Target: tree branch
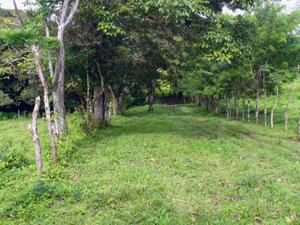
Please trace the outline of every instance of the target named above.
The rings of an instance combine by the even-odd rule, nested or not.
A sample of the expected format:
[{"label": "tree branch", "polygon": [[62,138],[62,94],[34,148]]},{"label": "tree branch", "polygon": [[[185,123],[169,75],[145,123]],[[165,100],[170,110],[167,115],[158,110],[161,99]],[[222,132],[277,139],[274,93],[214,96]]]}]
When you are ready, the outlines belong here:
[{"label": "tree branch", "polygon": [[24,26],[24,21],[21,16],[20,14],[15,0],[13,0],[15,11],[17,15],[18,19],[18,20],[21,26]]},{"label": "tree branch", "polygon": [[77,10],[78,5],[80,0],[76,0],[70,13],[68,17],[65,22],[65,26],[67,26],[73,18],[74,15],[76,10]]}]

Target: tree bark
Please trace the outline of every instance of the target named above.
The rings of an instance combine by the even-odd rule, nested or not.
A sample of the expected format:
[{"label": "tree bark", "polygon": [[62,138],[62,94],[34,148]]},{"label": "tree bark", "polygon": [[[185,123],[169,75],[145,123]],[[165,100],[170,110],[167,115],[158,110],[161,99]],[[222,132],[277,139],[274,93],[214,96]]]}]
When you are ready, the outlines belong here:
[{"label": "tree bark", "polygon": [[256,90],[256,107],[255,118],[256,124],[258,124],[259,114],[259,101],[260,93],[259,86]]},{"label": "tree bark", "polygon": [[32,135],[32,137],[34,144],[36,160],[37,168],[39,176],[44,172],[44,169],[42,159],[42,152],[38,135],[38,124],[37,119],[39,111],[40,103],[40,97],[37,97],[35,102],[35,106],[32,115],[32,124],[30,124],[29,123],[28,128]]},{"label": "tree bark", "polygon": [[274,104],[271,112],[271,116],[270,120],[271,128],[273,128],[273,122],[274,112],[277,104],[278,96],[278,86],[276,86],[276,95]]},{"label": "tree bark", "polygon": [[300,115],[299,115],[297,127],[297,131],[300,135]]},{"label": "tree bark", "polygon": [[67,13],[69,6],[69,0],[64,0],[63,6],[61,12],[60,20],[58,26],[57,39],[60,43],[60,45],[57,56],[56,60],[55,69],[53,76],[52,83],[54,87],[53,96],[54,106],[54,110],[55,118],[54,116],[56,135],[60,138],[63,134],[63,133],[67,134],[68,128],[66,117],[65,109],[64,96],[64,77],[65,59],[64,36],[64,32],[67,25],[71,22],[79,4],[79,0],[75,0],[72,9],[67,17]]},{"label": "tree bark", "polygon": [[264,71],[263,78],[263,87],[264,91],[263,89],[264,93],[264,125],[267,126],[267,92],[265,80],[265,73]]},{"label": "tree bark", "polygon": [[225,95],[226,107],[225,115],[228,119],[229,117],[229,110],[228,99],[227,95]]},{"label": "tree bark", "polygon": [[105,93],[101,86],[100,88],[99,86],[94,88],[94,112],[93,119],[94,123],[96,123],[100,121],[104,121],[105,119],[105,112],[106,114],[105,105]]},{"label": "tree bark", "polygon": [[246,93],[244,93],[243,101],[242,110],[242,121],[246,120],[245,119],[245,105],[246,97]]},{"label": "tree bark", "polygon": [[292,91],[290,93],[288,101],[286,106],[285,113],[285,126],[284,130],[287,131],[288,127],[288,116],[287,112],[290,101],[293,94],[295,90],[295,87],[293,87]]},{"label": "tree bark", "polygon": [[34,45],[32,45],[32,52],[34,56],[36,68],[40,79],[43,86],[44,94],[44,100],[46,116],[47,121],[48,125],[48,133],[50,141],[50,145],[52,150],[52,160],[55,164],[58,160],[57,155],[57,152],[55,144],[54,136],[53,132],[53,128],[51,119],[51,115],[49,99],[49,90],[47,81],[43,72],[42,67],[41,61],[38,48]]},{"label": "tree bark", "polygon": [[217,113],[220,114],[220,110],[221,112],[220,107],[221,95],[219,95],[217,103]]},{"label": "tree bark", "polygon": [[215,100],[213,94],[211,97],[211,112],[215,113],[216,111],[215,104]]},{"label": "tree bark", "polygon": [[149,107],[148,111],[152,112],[153,111],[153,107],[154,95],[154,90],[151,90],[150,94],[148,100],[149,98]]},{"label": "tree bark", "polygon": [[109,87],[112,97],[112,101],[113,113],[114,116],[117,115],[117,100],[112,88],[110,84]]},{"label": "tree bark", "polygon": [[[44,92],[44,100],[46,115],[47,120],[48,124],[48,132],[50,140],[50,144],[52,151],[52,159],[55,164],[57,161],[57,154],[52,127],[51,116],[48,92],[49,87],[42,68],[42,65],[38,47],[32,44],[31,49],[34,56],[37,72],[43,86]],[[24,22],[21,16],[20,16],[18,8],[16,3],[15,0],[13,2],[21,27],[22,26],[24,26]],[[72,18],[78,5],[79,1],[80,0],[76,0],[75,4],[76,8],[73,7],[72,11],[69,16],[68,19]],[[68,0],[65,0],[66,5],[68,4]],[[74,8],[74,13],[73,11]]]},{"label": "tree bark", "polygon": [[248,99],[248,108],[247,117],[247,121],[250,122],[250,99]]}]

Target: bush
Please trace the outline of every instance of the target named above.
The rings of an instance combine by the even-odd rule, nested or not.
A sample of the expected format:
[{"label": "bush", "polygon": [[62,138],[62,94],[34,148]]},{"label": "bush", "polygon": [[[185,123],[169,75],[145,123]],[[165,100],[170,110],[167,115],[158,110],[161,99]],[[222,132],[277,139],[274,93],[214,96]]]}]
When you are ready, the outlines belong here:
[{"label": "bush", "polygon": [[0,143],[0,171],[6,168],[10,169],[13,168],[19,168],[28,165],[29,163],[28,161],[21,152],[14,148],[9,147],[9,144],[7,143]]},{"label": "bush", "polygon": [[3,120],[12,119],[16,119],[17,118],[17,114],[12,112],[0,112],[0,121]]}]

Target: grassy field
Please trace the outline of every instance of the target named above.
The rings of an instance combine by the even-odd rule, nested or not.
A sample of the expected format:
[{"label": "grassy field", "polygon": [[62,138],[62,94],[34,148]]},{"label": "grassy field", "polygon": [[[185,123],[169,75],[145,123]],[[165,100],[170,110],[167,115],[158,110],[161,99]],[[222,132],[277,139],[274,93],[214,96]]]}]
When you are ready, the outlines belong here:
[{"label": "grassy field", "polygon": [[[174,113],[169,105],[155,105],[153,113],[147,112],[147,107],[138,107],[128,110],[125,116],[114,117],[108,129],[99,131],[93,136],[84,135],[79,127],[76,115],[69,118],[71,134],[64,141],[58,144],[60,163],[54,167],[51,163],[51,158],[47,136],[46,123],[40,119],[40,130],[46,172],[40,180],[36,171],[33,146],[27,125],[31,121],[25,119],[0,121],[0,224],[259,224],[300,224],[300,144],[295,130],[299,108],[299,95],[296,91],[290,106],[290,128],[288,132],[283,132],[283,110],[289,89],[282,93],[275,116],[275,129],[249,123],[231,120],[209,114],[195,105],[178,105]],[[269,99],[271,108],[273,98]]]}]

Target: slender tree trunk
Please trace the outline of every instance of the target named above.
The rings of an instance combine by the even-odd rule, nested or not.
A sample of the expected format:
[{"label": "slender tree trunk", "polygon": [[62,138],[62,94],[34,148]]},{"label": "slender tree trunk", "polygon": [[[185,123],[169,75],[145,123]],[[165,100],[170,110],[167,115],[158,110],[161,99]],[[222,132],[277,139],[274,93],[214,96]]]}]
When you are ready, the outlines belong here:
[{"label": "slender tree trunk", "polygon": [[114,116],[117,115],[117,100],[112,88],[110,84],[109,88],[112,96],[112,100],[113,114]]},{"label": "slender tree trunk", "polygon": [[256,107],[255,118],[256,124],[258,124],[259,116],[259,102],[260,92],[259,87],[257,87],[256,92]]},{"label": "slender tree trunk", "polygon": [[18,119],[20,119],[20,110],[18,108]]},{"label": "slender tree trunk", "polygon": [[237,96],[235,93],[234,98],[234,118],[237,119]]},{"label": "slender tree trunk", "polygon": [[300,115],[299,115],[297,127],[297,131],[300,135]]},{"label": "slender tree trunk", "polygon": [[87,113],[93,114],[91,113],[93,112],[91,99],[90,92],[90,84],[89,77],[88,62],[86,62],[86,67],[85,65],[86,73],[86,84],[87,86],[86,99]]},{"label": "slender tree trunk", "polygon": [[229,110],[228,99],[227,95],[225,95],[226,106],[225,115],[227,119],[229,116]]},{"label": "slender tree trunk", "polygon": [[271,116],[270,120],[271,128],[273,128],[273,122],[274,112],[277,104],[278,96],[278,86],[276,86],[276,95],[274,104],[271,112]]},{"label": "slender tree trunk", "polygon": [[55,144],[54,136],[53,132],[53,128],[51,119],[51,115],[49,99],[49,93],[48,84],[43,72],[42,67],[41,61],[38,48],[37,47],[33,45],[32,48],[32,52],[34,56],[35,60],[36,69],[40,79],[43,86],[44,92],[44,100],[46,116],[47,121],[48,125],[48,133],[50,141],[50,145],[52,150],[52,160],[55,164],[58,160],[57,155],[57,152]]},{"label": "slender tree trunk", "polygon": [[242,112],[242,121],[246,120],[245,119],[245,104],[246,98],[246,94],[245,92],[243,99]]},{"label": "slender tree trunk", "polygon": [[265,88],[264,91],[264,125],[267,126],[267,92]]},{"label": "slender tree trunk", "polygon": [[287,112],[290,101],[293,94],[295,90],[295,87],[293,87],[292,91],[290,93],[288,101],[286,106],[285,113],[285,129],[283,130],[287,131],[288,127],[288,116]]},{"label": "slender tree trunk", "polygon": [[233,107],[234,107],[233,102],[234,104],[234,95],[233,92],[229,103],[230,105],[229,113],[229,117],[233,116],[232,115]]},{"label": "slender tree trunk", "polygon": [[37,97],[35,102],[35,106],[32,115],[32,119],[33,123],[28,125],[28,128],[32,135],[33,140],[35,149],[36,160],[37,168],[39,176],[43,173],[44,169],[42,159],[42,152],[38,135],[38,124],[37,119],[39,111],[40,103],[40,97]]},{"label": "slender tree trunk", "polygon": [[265,79],[265,70],[263,73],[263,83],[264,99],[264,125],[267,126],[267,91]]},{"label": "slender tree trunk", "polygon": [[220,110],[221,112],[220,107],[221,96],[219,95],[217,103],[217,113],[220,114]]},{"label": "slender tree trunk", "polygon": [[248,99],[248,108],[247,117],[247,121],[250,122],[250,99]]},{"label": "slender tree trunk", "polygon": [[154,95],[154,90],[152,89],[151,91],[148,100],[149,98],[149,107],[148,111],[152,112],[153,111],[153,107]]},{"label": "slender tree trunk", "polygon": [[215,105],[215,103],[214,96],[211,96],[211,110],[214,114],[216,112]]}]

